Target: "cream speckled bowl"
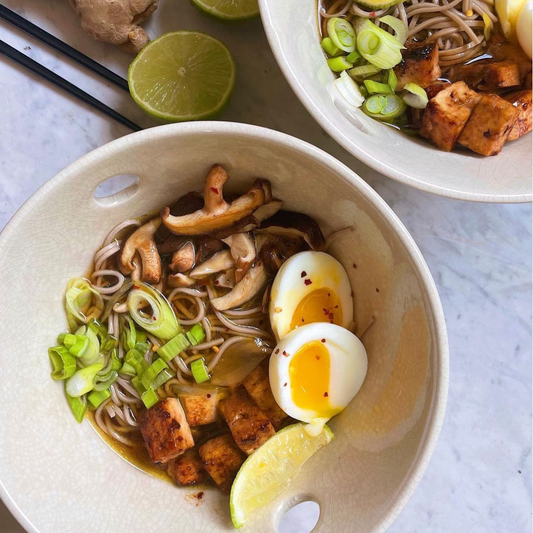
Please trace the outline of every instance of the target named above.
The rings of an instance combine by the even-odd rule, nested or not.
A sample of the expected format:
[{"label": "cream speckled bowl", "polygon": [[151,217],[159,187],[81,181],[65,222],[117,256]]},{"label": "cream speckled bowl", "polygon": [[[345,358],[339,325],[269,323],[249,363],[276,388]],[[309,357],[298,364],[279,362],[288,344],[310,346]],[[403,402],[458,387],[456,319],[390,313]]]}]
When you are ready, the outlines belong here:
[{"label": "cream speckled bowl", "polygon": [[[158,532],[209,533],[232,531],[227,498],[210,489],[198,506],[194,490],[180,489],[133,468],[104,443],[88,422],[78,425],[71,415],[60,384],[51,380],[47,351],[66,324],[62,301],[68,279],[84,272],[109,229],[125,218],[138,216],[168,203],[188,190],[201,189],[206,172],[214,161],[226,166],[231,176],[230,189],[244,188],[257,175],[271,180],[275,194],[285,200],[287,208],[304,211],[317,219],[326,233],[353,224],[355,231],[335,244],[332,251],[346,266],[355,295],[355,317],[362,327],[374,321],[363,339],[369,354],[369,372],[362,389],[347,409],[330,423],[337,439],[310,460],[290,488],[267,508],[256,514],[244,528],[245,532],[263,533],[275,531],[282,513],[299,501],[315,500],[322,510],[315,531],[346,533],[381,532],[389,526],[407,502],[429,462],[443,420],[448,384],[448,356],[445,323],[436,287],[415,243],[385,202],[357,176],[327,154],[299,140],[269,130],[237,124],[204,122],[155,128],[121,138],[85,156],[49,181],[23,206],[0,236],[0,292],[2,300],[0,375],[4,376],[0,394],[0,493],[7,506],[28,531],[44,533],[95,532],[133,533]],[[104,180],[118,174],[138,174],[140,186],[103,201],[93,199],[93,190]]]},{"label": "cream speckled bowl", "polygon": [[317,0],[259,0],[263,24],[271,47],[281,69],[297,96],[322,127],[340,144],[353,155],[378,171],[396,180],[419,189],[444,196],[458,199],[485,202],[530,202],[532,198],[532,134],[527,135],[516,141],[507,143],[501,153],[494,157],[484,157],[463,149],[448,153],[437,149],[421,138],[405,135],[368,117],[360,110],[354,112],[347,109],[333,84],[334,77],[328,66],[319,41]]}]

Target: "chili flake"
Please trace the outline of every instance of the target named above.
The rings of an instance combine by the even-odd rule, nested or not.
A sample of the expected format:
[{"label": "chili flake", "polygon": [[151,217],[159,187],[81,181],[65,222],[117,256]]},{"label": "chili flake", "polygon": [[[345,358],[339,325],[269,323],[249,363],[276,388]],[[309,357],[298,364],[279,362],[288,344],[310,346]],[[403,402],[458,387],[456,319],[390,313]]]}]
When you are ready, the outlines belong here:
[{"label": "chili flake", "polygon": [[312,281],[309,279],[305,279],[304,282],[307,287],[308,285],[312,284]]},{"label": "chili flake", "polygon": [[301,274],[301,278],[303,278],[307,276],[307,275],[306,271],[302,271]]},{"label": "chili flake", "polygon": [[325,392],[324,395],[324,397],[328,397],[329,396],[328,392]]},{"label": "chili flake", "polygon": [[322,341],[320,342],[325,343],[326,341],[326,339],[324,338],[320,340]]},{"label": "chili flake", "polygon": [[218,189],[214,187],[210,187],[210,190],[216,194],[219,194],[219,190]]}]

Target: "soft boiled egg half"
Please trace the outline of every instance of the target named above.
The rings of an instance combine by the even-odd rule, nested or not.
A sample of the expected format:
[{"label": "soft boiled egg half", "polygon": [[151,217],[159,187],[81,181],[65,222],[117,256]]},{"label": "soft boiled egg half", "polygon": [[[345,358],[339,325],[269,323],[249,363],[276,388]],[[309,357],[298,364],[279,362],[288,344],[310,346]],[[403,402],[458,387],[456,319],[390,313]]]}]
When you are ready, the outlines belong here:
[{"label": "soft boiled egg half", "polygon": [[329,254],[313,251],[305,251],[297,254],[289,258],[281,267],[276,276],[271,291],[271,298],[269,310],[271,326],[275,335],[278,340],[282,339],[292,330],[312,323],[325,322],[342,326],[346,328],[350,327],[353,319],[353,299],[350,283],[346,272],[341,264]]},{"label": "soft boiled egg half", "polygon": [[289,416],[307,423],[306,429],[309,434],[315,436],[321,432],[325,423],[344,409],[358,392],[365,378],[367,370],[367,356],[365,348],[357,337],[346,328],[329,323],[314,323],[296,328],[285,336],[278,344],[271,355],[269,366],[269,376],[271,388],[276,402]]}]

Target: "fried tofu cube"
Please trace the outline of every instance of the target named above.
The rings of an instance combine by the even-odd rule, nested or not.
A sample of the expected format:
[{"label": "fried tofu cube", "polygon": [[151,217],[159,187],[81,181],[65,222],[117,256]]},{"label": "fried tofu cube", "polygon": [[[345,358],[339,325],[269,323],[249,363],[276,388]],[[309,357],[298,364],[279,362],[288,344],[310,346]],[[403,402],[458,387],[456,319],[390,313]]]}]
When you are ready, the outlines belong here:
[{"label": "fried tofu cube", "polygon": [[243,384],[249,395],[257,405],[264,413],[270,421],[276,430],[280,429],[289,416],[279,407],[274,398],[270,385],[268,376],[264,370],[259,366],[246,378]]},{"label": "fried tofu cube", "polygon": [[492,60],[497,62],[504,61],[511,61],[517,65],[520,73],[520,83],[526,86],[525,84],[528,77],[530,77],[532,70],[532,63],[530,58],[522,51],[521,47],[513,43],[507,41],[497,42],[498,40],[494,38],[494,41],[488,48],[486,52],[487,55],[492,57]]},{"label": "fried tofu cube", "polygon": [[432,99],[434,97],[441,91],[446,88],[450,86],[451,84],[450,82],[438,81],[429,86],[425,89],[428,99]]},{"label": "fried tofu cube", "polygon": [[177,399],[170,397],[160,401],[142,414],[139,421],[140,429],[152,463],[166,463],[181,454],[188,449],[194,446],[194,441],[182,407]]},{"label": "fried tofu cube", "polygon": [[440,77],[441,71],[439,64],[439,53],[437,43],[418,42],[406,43],[406,49],[402,51],[402,61],[393,69],[398,79],[396,91],[401,91],[407,83],[414,83],[423,88],[427,87]]},{"label": "fried tofu cube", "polygon": [[518,110],[510,103],[496,95],[491,94],[487,95],[483,95],[470,117],[458,140],[460,144],[482,155],[487,156],[498,154],[507,140],[514,124],[518,116]]},{"label": "fried tofu cube", "polygon": [[210,480],[203,462],[199,455],[197,450],[194,447],[176,458],[169,461],[167,468],[167,472],[173,479],[177,485],[184,486],[190,486],[202,484],[205,484]]},{"label": "fried tofu cube", "polygon": [[248,455],[261,446],[269,438],[275,434],[274,428],[267,417],[250,397],[244,388],[240,389],[227,398],[220,402],[220,410],[226,421],[230,429],[235,442],[240,449]]},{"label": "fried tofu cube", "polygon": [[223,493],[229,493],[234,479],[237,473],[245,459],[244,455],[236,445],[230,434],[226,434],[207,441],[199,449],[199,454],[204,466],[208,473]]},{"label": "fried tofu cube", "polygon": [[508,94],[504,96],[504,99],[512,104],[518,111],[518,116],[512,128],[508,138],[509,141],[515,140],[524,135],[532,130],[532,89],[525,89]]},{"label": "fried tofu cube", "polygon": [[493,62],[480,61],[454,68],[452,77],[453,81],[457,81],[462,80],[471,88],[482,91],[493,91],[504,88],[516,86],[520,84],[520,72],[518,64],[512,61],[505,61]]},{"label": "fried tofu cube", "polygon": [[473,110],[481,97],[462,82],[457,82],[442,90],[429,101],[422,118],[421,134],[442,150],[451,151],[454,147]]},{"label": "fried tofu cube", "polygon": [[202,426],[215,422],[218,417],[217,404],[218,406],[218,397],[215,392],[198,395],[184,395],[179,397],[185,413],[187,421],[191,427]]}]

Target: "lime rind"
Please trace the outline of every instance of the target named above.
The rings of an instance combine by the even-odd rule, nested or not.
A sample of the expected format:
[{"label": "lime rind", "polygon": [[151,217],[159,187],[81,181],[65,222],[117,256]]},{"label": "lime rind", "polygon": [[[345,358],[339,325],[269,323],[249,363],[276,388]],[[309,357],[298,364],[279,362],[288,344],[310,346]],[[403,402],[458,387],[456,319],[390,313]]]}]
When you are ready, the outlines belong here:
[{"label": "lime rind", "polygon": [[192,3],[202,12],[214,18],[225,21],[244,21],[255,17],[259,15],[259,7],[256,0],[218,0],[214,1],[204,0],[191,0]]},{"label": "lime rind", "polygon": [[[329,427],[325,425],[323,431],[316,437],[309,436],[305,430],[305,424],[301,423],[297,423],[287,427],[277,433],[245,460],[238,473],[233,483],[230,494],[230,513],[233,524],[236,529],[242,528],[245,522],[246,514],[239,504],[240,496],[244,494],[249,494],[246,485],[247,479],[260,478],[249,474],[256,471],[258,466],[256,463],[261,462],[261,458],[267,456],[275,456],[276,444],[280,445],[284,434],[294,432],[296,437],[302,437],[294,443],[290,443],[292,448],[299,443],[305,443],[304,439],[316,440],[316,448],[300,463],[297,472],[289,478],[280,479],[277,486],[286,488],[297,475],[299,470],[312,455],[321,448],[329,443],[334,439],[334,435]],[[279,493],[278,491],[272,499],[265,503],[272,501]],[[264,479],[264,474],[260,477]]]},{"label": "lime rind", "polygon": [[[228,102],[234,89],[236,76],[236,67],[235,62],[228,48],[219,40],[203,32],[189,31],[167,32],[149,43],[135,58],[128,69],[128,82],[131,96],[140,108],[154,119],[165,122],[178,122],[213,118],[221,114]],[[167,112],[155,107],[139,94],[137,88],[136,75],[142,75],[149,71],[145,64],[150,56],[160,48],[160,57],[169,53],[169,47],[162,46],[165,40],[185,37],[198,38],[211,45],[215,45],[220,56],[221,63],[225,60],[229,75],[223,81],[226,89],[217,97],[218,103],[205,111],[198,113],[179,113]],[[154,85],[158,80],[157,76],[154,76]],[[166,61],[174,59],[166,56]]]}]

